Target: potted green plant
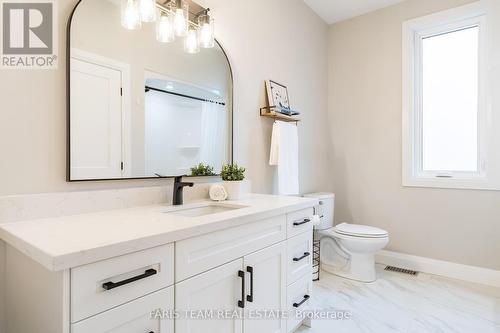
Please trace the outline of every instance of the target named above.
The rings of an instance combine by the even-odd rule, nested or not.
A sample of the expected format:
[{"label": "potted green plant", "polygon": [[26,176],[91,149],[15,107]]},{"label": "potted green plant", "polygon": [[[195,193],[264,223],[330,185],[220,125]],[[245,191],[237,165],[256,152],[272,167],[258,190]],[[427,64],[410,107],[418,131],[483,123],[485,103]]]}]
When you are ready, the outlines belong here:
[{"label": "potted green plant", "polygon": [[215,176],[214,168],[208,164],[200,163],[199,164],[191,168],[191,176]]},{"label": "potted green plant", "polygon": [[222,180],[224,181],[223,185],[228,195],[228,199],[233,200],[239,200],[244,192],[243,186],[244,186],[245,173],[246,169],[235,164],[227,164],[223,165],[221,173]]}]

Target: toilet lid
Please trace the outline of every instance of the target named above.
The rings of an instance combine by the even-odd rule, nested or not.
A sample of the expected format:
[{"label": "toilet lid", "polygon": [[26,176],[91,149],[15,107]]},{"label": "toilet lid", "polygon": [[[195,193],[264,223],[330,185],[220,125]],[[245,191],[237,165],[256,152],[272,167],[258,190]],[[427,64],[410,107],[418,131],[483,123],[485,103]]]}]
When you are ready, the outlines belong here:
[{"label": "toilet lid", "polygon": [[374,237],[384,237],[388,236],[388,232],[382,229],[374,227],[362,225],[342,223],[334,227],[334,229],[337,233],[345,235],[359,236]]}]

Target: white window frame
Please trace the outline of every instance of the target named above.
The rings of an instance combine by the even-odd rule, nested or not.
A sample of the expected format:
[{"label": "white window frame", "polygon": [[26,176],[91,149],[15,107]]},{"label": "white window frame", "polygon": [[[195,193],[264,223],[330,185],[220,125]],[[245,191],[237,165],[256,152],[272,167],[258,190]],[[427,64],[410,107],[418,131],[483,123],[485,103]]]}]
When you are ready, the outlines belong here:
[{"label": "white window frame", "polygon": [[[486,12],[480,2],[468,5],[408,21],[403,23],[403,123],[402,182],[404,186],[476,189],[500,189],[500,183],[492,177],[488,169],[488,132],[491,130],[488,125],[486,70]],[[478,172],[434,171],[423,171],[422,108],[422,43],[425,38],[477,26],[479,29],[479,72],[478,119]]]}]

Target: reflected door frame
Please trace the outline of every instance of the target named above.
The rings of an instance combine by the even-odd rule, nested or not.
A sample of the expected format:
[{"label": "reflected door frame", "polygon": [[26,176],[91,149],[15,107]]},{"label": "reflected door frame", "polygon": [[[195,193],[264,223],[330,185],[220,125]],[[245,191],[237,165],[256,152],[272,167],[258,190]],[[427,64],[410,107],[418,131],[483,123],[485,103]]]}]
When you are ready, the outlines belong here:
[{"label": "reflected door frame", "polygon": [[[130,70],[130,65],[126,63],[122,62],[76,48],[71,48],[71,59],[74,59],[113,69],[121,72],[121,95],[122,101],[121,106],[122,122],[121,126],[122,130],[122,158],[123,166],[121,178],[131,178],[132,174],[132,164],[131,125],[131,93]],[[69,174],[70,181],[79,180],[77,179],[71,179]],[[72,167],[68,164],[68,171]],[[68,155],[68,163],[71,160]]]}]

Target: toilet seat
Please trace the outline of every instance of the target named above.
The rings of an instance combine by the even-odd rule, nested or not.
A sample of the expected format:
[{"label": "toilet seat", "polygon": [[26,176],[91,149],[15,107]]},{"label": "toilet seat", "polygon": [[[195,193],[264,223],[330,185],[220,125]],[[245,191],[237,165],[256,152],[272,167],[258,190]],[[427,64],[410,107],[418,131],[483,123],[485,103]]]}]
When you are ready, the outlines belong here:
[{"label": "toilet seat", "polygon": [[354,224],[342,223],[329,230],[335,233],[340,235],[356,237],[363,238],[384,238],[388,237],[388,232],[382,229],[370,226]]}]

